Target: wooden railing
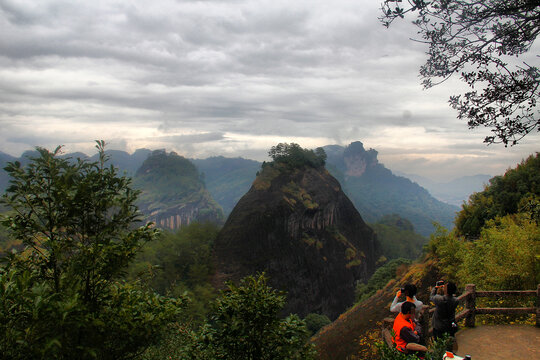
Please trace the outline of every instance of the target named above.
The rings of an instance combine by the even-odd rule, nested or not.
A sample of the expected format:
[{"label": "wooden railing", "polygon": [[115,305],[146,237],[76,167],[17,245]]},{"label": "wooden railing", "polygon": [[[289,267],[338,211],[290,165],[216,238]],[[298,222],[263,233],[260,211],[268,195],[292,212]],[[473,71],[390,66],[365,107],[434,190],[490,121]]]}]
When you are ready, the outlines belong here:
[{"label": "wooden railing", "polygon": [[[516,291],[510,291],[506,290],[502,291],[476,291],[476,286],[473,284],[468,284],[465,289],[465,293],[458,297],[458,300],[465,303],[465,309],[456,315],[456,322],[465,318],[465,327],[475,327],[475,318],[477,314],[536,314],[536,326],[540,326],[540,284],[538,284],[536,290]],[[476,307],[476,298],[481,297],[510,297],[513,296],[517,296],[521,297],[530,296],[536,296],[536,307],[511,308],[480,308]]]},{"label": "wooden railing", "polygon": [[[463,294],[457,298],[465,306],[464,310],[455,315],[456,322],[465,319],[465,327],[475,327],[476,315],[483,314],[536,314],[536,326],[540,327],[540,284],[538,284],[536,290],[516,291],[511,290],[497,291],[476,291],[476,284],[468,284]],[[488,308],[476,307],[476,299],[480,297],[514,297],[516,296],[520,297],[531,296],[536,296],[536,307],[511,308]],[[419,320],[423,329],[428,329],[427,334],[428,337],[432,335],[431,318],[436,309],[425,304]],[[394,318],[388,317],[383,320],[382,326],[383,328],[383,338],[388,338],[389,331],[392,327]]]}]

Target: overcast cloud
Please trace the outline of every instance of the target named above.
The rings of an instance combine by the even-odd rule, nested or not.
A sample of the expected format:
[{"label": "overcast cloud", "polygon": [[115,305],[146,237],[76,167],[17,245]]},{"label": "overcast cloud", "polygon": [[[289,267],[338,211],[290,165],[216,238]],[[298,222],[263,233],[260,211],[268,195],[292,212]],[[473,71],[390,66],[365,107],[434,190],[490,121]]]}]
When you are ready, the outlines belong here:
[{"label": "overcast cloud", "polygon": [[357,140],[379,151],[379,160],[391,169],[440,179],[480,173],[499,174],[539,149],[540,135],[529,136],[518,147],[486,146],[482,142],[487,130],[470,131],[447,104],[448,97],[459,91],[461,84],[456,80],[427,91],[422,90],[417,70],[425,58],[423,45],[408,39],[415,36],[415,29],[405,21],[397,22],[388,30],[378,23],[380,0],[293,1],[270,0],[190,1],[157,0],[151,1],[0,0],[0,150],[15,156],[38,145],[53,148],[60,144],[66,145],[66,150],[93,153],[93,139],[105,139],[111,148],[133,151],[138,148],[165,148],[188,157],[235,156],[264,160],[269,148],[279,142],[295,142],[309,148],[331,144],[345,145]]}]

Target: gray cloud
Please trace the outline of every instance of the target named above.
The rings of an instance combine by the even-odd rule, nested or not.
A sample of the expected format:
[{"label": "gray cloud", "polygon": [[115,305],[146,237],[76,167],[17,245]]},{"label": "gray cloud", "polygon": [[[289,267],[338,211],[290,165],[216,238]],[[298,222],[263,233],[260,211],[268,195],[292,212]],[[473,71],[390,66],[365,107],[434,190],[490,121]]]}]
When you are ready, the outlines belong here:
[{"label": "gray cloud", "polygon": [[418,69],[426,57],[424,45],[408,40],[417,33],[407,21],[397,22],[388,30],[377,22],[379,3],[371,1],[294,1],[268,0],[194,1],[157,0],[151,3],[140,1],[75,2],[67,0],[0,0],[0,146],[1,152],[16,153],[36,145],[68,144],[74,150],[92,149],[94,137],[109,139],[112,145],[128,150],[138,147],[170,147],[189,156],[224,154],[262,159],[275,141],[294,141],[306,146],[320,146],[335,142],[344,145],[358,139],[378,150],[388,166],[410,166],[419,171],[436,172],[435,159],[457,172],[465,172],[465,164],[480,159],[482,164],[498,163],[497,158],[509,163],[535,149],[539,137],[535,134],[517,151],[482,145],[484,131],[470,132],[447,105],[448,96],[460,91],[460,82],[454,81],[425,92],[419,84]]}]

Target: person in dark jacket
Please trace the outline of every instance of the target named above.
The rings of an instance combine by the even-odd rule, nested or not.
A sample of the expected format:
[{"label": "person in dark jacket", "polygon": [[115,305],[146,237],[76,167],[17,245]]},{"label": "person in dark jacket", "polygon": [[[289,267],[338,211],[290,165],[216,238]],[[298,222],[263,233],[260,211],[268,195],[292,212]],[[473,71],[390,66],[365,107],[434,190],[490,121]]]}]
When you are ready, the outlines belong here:
[{"label": "person in dark jacket", "polygon": [[[433,331],[433,336],[436,338],[440,338],[445,332],[453,336],[457,330],[457,326],[455,322],[455,310],[459,302],[455,296],[457,288],[455,284],[451,282],[449,282],[443,285],[438,285],[433,288],[431,294],[430,299],[436,306],[432,321]],[[444,295],[438,295],[437,292],[442,287]]]}]

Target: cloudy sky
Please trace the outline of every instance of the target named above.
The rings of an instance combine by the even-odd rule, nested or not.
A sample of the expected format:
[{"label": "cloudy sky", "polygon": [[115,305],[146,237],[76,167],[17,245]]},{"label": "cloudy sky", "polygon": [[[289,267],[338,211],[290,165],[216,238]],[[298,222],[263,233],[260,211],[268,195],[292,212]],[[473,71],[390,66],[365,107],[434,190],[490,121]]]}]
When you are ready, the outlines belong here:
[{"label": "cloudy sky", "polygon": [[331,144],[345,145],[358,140],[379,152],[379,160],[393,170],[441,179],[481,173],[493,175],[500,174],[540,148],[540,135],[527,136],[519,146],[483,145],[487,130],[470,131],[447,104],[448,96],[460,92],[461,84],[456,79],[426,91],[419,85],[418,68],[426,59],[424,45],[410,40],[417,32],[408,22],[402,21],[387,29],[378,22],[380,0],[301,0],[137,1],[105,0],[82,1],[66,0],[0,0],[0,150],[15,156],[38,145],[53,148],[62,143],[68,151],[93,152],[93,139],[106,139],[110,149],[165,148],[189,157],[206,157],[212,155],[237,156],[265,161],[268,149],[279,142],[295,142],[309,148]]}]

